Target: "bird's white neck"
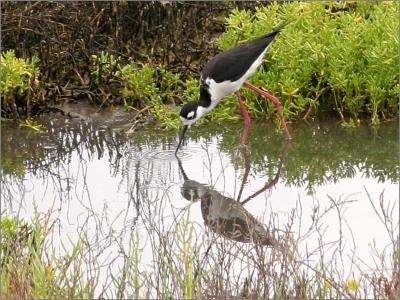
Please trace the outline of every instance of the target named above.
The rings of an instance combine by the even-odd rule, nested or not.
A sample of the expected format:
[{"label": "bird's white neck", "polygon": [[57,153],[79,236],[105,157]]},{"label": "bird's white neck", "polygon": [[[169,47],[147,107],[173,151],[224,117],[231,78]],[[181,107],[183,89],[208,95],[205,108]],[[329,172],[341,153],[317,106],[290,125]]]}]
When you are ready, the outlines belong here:
[{"label": "bird's white neck", "polygon": [[197,119],[201,118],[203,116],[213,109],[218,103],[217,101],[211,101],[207,107],[199,105],[197,108],[196,116],[196,120]]}]

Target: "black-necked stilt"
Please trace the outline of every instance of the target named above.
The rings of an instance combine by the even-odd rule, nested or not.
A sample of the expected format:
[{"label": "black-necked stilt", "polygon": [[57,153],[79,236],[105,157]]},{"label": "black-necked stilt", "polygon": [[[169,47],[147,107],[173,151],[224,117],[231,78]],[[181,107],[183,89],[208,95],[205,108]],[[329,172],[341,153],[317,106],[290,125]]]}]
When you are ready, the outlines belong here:
[{"label": "black-necked stilt", "polygon": [[[202,72],[200,82],[200,101],[190,102],[184,105],[180,112],[180,118],[183,124],[183,127],[180,134],[179,141],[175,154],[176,154],[183,140],[185,133],[190,125],[191,125],[217,105],[221,99],[230,94],[235,93],[238,99],[242,114],[244,118],[246,134],[250,126],[251,121],[240,94],[239,89],[244,85],[270,100],[275,104],[285,133],[288,140],[290,140],[291,136],[282,112],[281,105],[277,98],[262,89],[257,87],[246,81],[251,76],[255,73],[258,67],[262,62],[264,56],[267,52],[271,43],[280,31],[287,23],[287,20],[276,27],[274,31],[247,43],[237,46],[217,55],[206,64]],[[247,137],[247,133],[242,139],[242,144],[244,144]]]}]

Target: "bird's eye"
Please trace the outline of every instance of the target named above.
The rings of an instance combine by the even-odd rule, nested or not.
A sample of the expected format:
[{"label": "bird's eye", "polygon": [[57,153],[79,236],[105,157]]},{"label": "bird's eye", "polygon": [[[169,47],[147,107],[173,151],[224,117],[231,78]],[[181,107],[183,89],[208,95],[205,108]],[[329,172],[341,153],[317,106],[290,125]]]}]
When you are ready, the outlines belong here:
[{"label": "bird's eye", "polygon": [[195,112],[193,111],[189,112],[187,115],[187,119],[191,120],[192,119],[194,118],[195,114]]}]

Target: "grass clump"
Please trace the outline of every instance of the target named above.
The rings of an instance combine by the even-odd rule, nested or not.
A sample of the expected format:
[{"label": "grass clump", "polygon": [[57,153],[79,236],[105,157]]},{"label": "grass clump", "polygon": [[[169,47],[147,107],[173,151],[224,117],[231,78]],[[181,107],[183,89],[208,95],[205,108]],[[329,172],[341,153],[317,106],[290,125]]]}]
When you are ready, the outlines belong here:
[{"label": "grass clump", "polygon": [[18,104],[18,106],[23,106],[27,108],[27,113],[30,114],[31,104],[31,97],[26,93],[30,93],[40,74],[39,68],[38,67],[39,59],[35,56],[29,59],[19,58],[16,57],[14,50],[7,50],[1,56],[0,69],[1,77],[0,86],[2,98],[1,107],[2,112],[7,115],[12,114],[15,118],[19,117],[19,114],[17,106],[17,101],[23,101],[25,105]]},{"label": "grass clump", "polygon": [[[290,119],[307,117],[311,111],[317,112],[321,110],[335,111],[344,123],[356,124],[358,118],[366,115],[375,126],[381,120],[395,115],[397,108],[397,96],[399,91],[398,78],[398,20],[397,16],[398,2],[320,2],[296,3],[275,4],[257,7],[255,14],[249,11],[235,9],[226,20],[227,31],[216,41],[219,47],[227,49],[239,43],[250,40],[270,31],[279,23],[285,19],[290,21],[271,48],[270,54],[266,56],[267,63],[252,79],[253,83],[264,87],[279,97],[283,105],[284,114]],[[245,96],[252,116],[260,117],[274,113],[274,108],[269,102],[252,93]]]},{"label": "grass clump", "polygon": [[72,244],[72,251],[64,250],[66,254],[60,257],[56,257],[53,250],[49,246],[51,231],[51,226],[48,214],[42,220],[37,212],[34,218],[30,223],[16,217],[2,216],[1,227],[2,234],[1,241],[1,264],[2,268],[1,281],[2,297],[15,299],[24,298],[89,298],[93,297],[94,289],[95,285],[94,282],[84,282],[83,277],[84,271],[82,268],[84,261],[84,249],[82,240]]},{"label": "grass clump", "polygon": [[202,294],[201,283],[201,276],[198,276],[199,271],[196,265],[196,260],[198,257],[199,245],[203,241],[196,239],[193,222],[190,219],[190,204],[189,209],[185,212],[185,216],[173,227],[171,232],[168,232],[162,237],[161,252],[160,256],[164,290],[165,292],[164,296],[169,298],[174,297],[182,298],[186,299],[201,298]]}]

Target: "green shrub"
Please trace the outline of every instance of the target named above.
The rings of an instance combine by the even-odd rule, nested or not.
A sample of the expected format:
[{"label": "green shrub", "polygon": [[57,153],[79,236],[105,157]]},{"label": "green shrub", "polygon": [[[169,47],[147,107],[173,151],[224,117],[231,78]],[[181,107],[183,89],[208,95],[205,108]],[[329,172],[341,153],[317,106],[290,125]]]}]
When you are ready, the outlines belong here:
[{"label": "green shrub", "polygon": [[[35,55],[30,59],[16,58],[14,50],[9,50],[2,53],[1,58],[0,67],[1,79],[0,86],[2,98],[1,107],[2,111],[6,114],[13,113],[15,117],[18,117],[18,112],[15,99],[16,96],[21,96],[32,87],[35,81],[40,75],[39,69],[37,66],[39,60]],[[24,97],[24,106],[27,107],[29,99]]]},{"label": "green shrub", "polygon": [[179,128],[181,124],[180,121],[179,117],[179,113],[177,109],[172,109],[170,108],[166,105],[161,103],[155,102],[154,102],[151,109],[152,113],[155,118],[162,126],[162,127],[171,128]]},{"label": "green shrub", "polygon": [[157,67],[156,72],[158,78],[156,78],[156,82],[158,83],[158,91],[163,100],[164,101],[168,103],[174,102],[174,98],[178,97],[178,89],[179,91],[178,83],[180,79],[180,76],[169,71],[164,66],[160,65],[162,66]]},{"label": "green shrub", "polygon": [[[19,244],[26,245],[28,239],[32,232],[32,226],[21,220],[15,218],[3,217],[1,221],[2,242],[1,243],[1,266],[5,266],[9,261],[11,252],[15,252],[16,249],[15,244]],[[22,256],[22,252],[18,254]]]},{"label": "green shrub", "polygon": [[[262,86],[279,97],[283,105],[284,114],[290,118],[300,118],[310,109],[336,110],[344,122],[346,116],[356,119],[367,113],[373,125],[379,123],[379,119],[394,115],[397,111],[397,96],[399,91],[398,78],[398,20],[397,16],[398,2],[296,2],[295,3],[273,4],[257,8],[254,14],[246,10],[234,10],[226,20],[227,31],[217,40],[217,45],[226,50],[236,44],[250,40],[272,30],[275,25],[288,18],[290,23],[284,28],[266,58],[267,62],[251,80],[254,84]],[[246,103],[251,102],[250,113],[256,117],[260,117],[266,113],[271,115],[275,111],[271,103],[265,100],[260,101],[256,93],[246,94]]]},{"label": "green shrub", "polygon": [[185,103],[199,100],[200,93],[199,88],[200,85],[199,80],[198,80],[194,78],[190,78],[186,80],[185,84],[186,88],[183,92],[183,98]]},{"label": "green shrub", "polygon": [[2,234],[1,241],[1,264],[2,268],[1,279],[1,287],[3,299],[52,298],[92,298],[95,286],[95,282],[86,282],[83,276],[83,270],[81,267],[84,255],[84,248],[81,236],[76,242],[72,243],[72,251],[67,251],[64,244],[62,245],[66,254],[62,256],[56,257],[49,243],[52,239],[51,234],[51,225],[48,214],[42,220],[35,208],[35,218],[29,223],[15,217],[9,217],[2,214],[1,229]]},{"label": "green shrub", "polygon": [[156,100],[153,98],[158,98],[158,89],[154,80],[153,81],[154,69],[150,65],[146,64],[140,67],[140,66],[132,62],[124,66],[117,72],[117,76],[121,78],[123,86],[121,92],[122,98],[137,106],[137,104],[144,104]]},{"label": "green shrub", "polygon": [[116,76],[120,78],[122,83],[121,92],[122,99],[127,106],[142,107],[146,105],[150,106],[154,117],[165,127],[177,128],[179,124],[178,110],[171,110],[167,105],[176,103],[174,99],[180,97],[180,90],[178,84],[180,80],[180,76],[169,71],[163,66],[152,68],[149,64],[139,65],[134,63],[130,63],[122,67],[116,72]]},{"label": "green shrub", "polygon": [[91,74],[94,79],[98,81],[102,80],[103,78],[107,78],[115,74],[120,67],[119,62],[119,58],[116,58],[114,55],[104,51],[101,51],[99,55],[100,56],[94,55],[92,55],[91,58],[92,63],[90,69]]}]

